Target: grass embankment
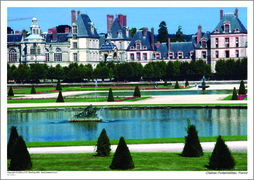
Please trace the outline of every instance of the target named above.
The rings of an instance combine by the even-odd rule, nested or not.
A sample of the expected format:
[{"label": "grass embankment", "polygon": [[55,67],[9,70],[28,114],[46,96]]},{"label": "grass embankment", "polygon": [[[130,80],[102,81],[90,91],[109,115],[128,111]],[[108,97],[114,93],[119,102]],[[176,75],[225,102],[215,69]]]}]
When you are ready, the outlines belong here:
[{"label": "grass embankment", "polygon": [[[27,147],[54,147],[73,146],[96,146],[97,142],[97,140],[92,140],[88,141],[73,141],[53,142],[26,142]],[[129,144],[145,144],[164,143],[183,143],[185,142],[185,138],[183,137],[179,137],[181,138],[165,138],[145,139],[125,139],[126,143]],[[247,141],[247,136],[223,136],[223,140],[226,141]],[[216,142],[217,138],[217,136],[212,136],[214,137],[199,137],[200,142]],[[119,142],[119,140],[110,140],[110,144],[113,145],[117,145]]]},{"label": "grass embankment", "polygon": [[[94,156],[93,157],[94,153],[72,153],[74,154],[67,153],[69,154],[30,154],[33,166],[30,171],[112,171],[109,167],[111,164],[114,154],[112,153],[107,157],[98,157]],[[200,157],[183,157],[178,154],[180,153],[159,152],[139,153],[135,152],[131,152],[132,160],[133,158],[135,168],[127,171],[210,171],[204,166],[208,164],[211,153],[204,153],[204,156]],[[247,171],[247,153],[231,153],[235,160],[236,166],[231,171]],[[7,162],[7,168],[11,164],[9,159]]]}]

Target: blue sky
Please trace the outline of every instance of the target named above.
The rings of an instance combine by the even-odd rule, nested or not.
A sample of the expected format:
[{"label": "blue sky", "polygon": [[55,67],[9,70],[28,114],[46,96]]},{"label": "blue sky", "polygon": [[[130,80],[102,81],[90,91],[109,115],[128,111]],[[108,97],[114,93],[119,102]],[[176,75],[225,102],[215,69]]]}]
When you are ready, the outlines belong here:
[{"label": "blue sky", "polygon": [[[177,31],[179,25],[183,26],[181,31],[185,34],[195,34],[198,28],[198,24],[202,26],[202,31],[213,31],[220,19],[220,9],[223,9],[223,13],[234,13],[236,7],[238,8],[239,19],[248,30],[247,15],[247,6],[238,7],[238,6],[230,7],[223,6],[219,7],[206,7],[204,3],[204,7],[132,7],[97,7],[94,2],[94,7],[85,7],[84,5],[79,7],[43,7],[43,2],[40,7],[7,7],[7,20],[14,19],[36,17],[43,32],[47,32],[49,28],[55,27],[61,25],[71,25],[71,10],[73,9],[77,11],[79,10],[83,13],[87,13],[92,21],[94,22],[98,33],[106,33],[107,29],[107,23],[106,18],[107,14],[111,14],[115,16],[119,14],[127,15],[127,25],[130,29],[134,27],[138,28],[147,27],[150,31],[152,26],[153,27],[157,35],[160,22],[165,21],[168,29],[168,33],[173,34]],[[11,27],[15,31],[24,29],[29,30],[32,18],[29,19],[16,21],[7,21],[7,26]],[[132,1],[127,3],[133,3]],[[89,5],[93,6],[93,4]]]}]

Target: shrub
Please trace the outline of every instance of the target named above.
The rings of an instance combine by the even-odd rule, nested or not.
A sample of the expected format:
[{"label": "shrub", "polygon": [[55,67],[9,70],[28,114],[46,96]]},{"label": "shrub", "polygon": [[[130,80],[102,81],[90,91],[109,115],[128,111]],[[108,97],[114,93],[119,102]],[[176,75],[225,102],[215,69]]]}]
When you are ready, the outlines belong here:
[{"label": "shrub", "polygon": [[238,99],[236,88],[234,87],[232,98],[232,100],[239,100],[239,97]]},{"label": "shrub", "polygon": [[62,97],[62,93],[63,92],[59,91],[58,97],[56,101],[57,102],[64,102],[63,95]]},{"label": "shrub", "polygon": [[8,143],[7,146],[7,159],[11,159],[13,152],[15,146],[18,138],[18,134],[17,130],[15,126],[13,126],[9,129],[11,130]]},{"label": "shrub", "polygon": [[185,136],[185,145],[181,155],[185,157],[198,157],[203,156],[203,150],[200,144],[200,142],[198,136],[198,132],[195,125],[191,125],[189,119],[187,119],[188,125],[186,129],[186,130],[188,134],[189,135]]},{"label": "shrub", "polygon": [[175,89],[179,89],[179,85],[177,80],[174,88]]},{"label": "shrub", "polygon": [[12,88],[11,86],[8,92],[8,96],[14,96],[14,93]]},{"label": "shrub", "polygon": [[242,94],[240,95],[245,95],[246,93],[244,82],[242,79],[241,81],[238,93],[239,95]]},{"label": "shrub", "polygon": [[165,80],[164,85],[164,86],[168,86],[167,80]]},{"label": "shrub", "polygon": [[230,169],[234,168],[235,164],[234,158],[233,157],[229,149],[222,138],[221,139],[221,134],[218,138],[211,156],[209,159],[209,165],[207,166],[209,169],[220,170],[226,169]]},{"label": "shrub", "polygon": [[107,102],[114,102],[114,98],[112,90],[112,88],[110,88],[109,91],[108,98]]},{"label": "shrub", "polygon": [[95,155],[100,156],[109,156],[110,154],[111,149],[110,146],[110,141],[108,137],[105,129],[103,129],[98,139],[97,144],[97,151],[96,149],[97,154]]},{"label": "shrub", "polygon": [[28,153],[27,147],[24,140],[22,136],[19,136],[17,140],[17,142],[14,148],[13,153],[11,158],[9,170],[16,170],[14,171],[23,170],[30,170],[32,168],[32,164],[29,152]]},{"label": "shrub", "polygon": [[133,96],[134,98],[136,96],[141,97],[141,95],[140,90],[138,85],[136,85]]},{"label": "shrub", "polygon": [[189,86],[188,78],[187,80],[186,78],[185,86]]},{"label": "shrub", "polygon": [[56,90],[62,91],[60,90],[62,90],[61,84],[59,79],[57,83]]},{"label": "shrub", "polygon": [[132,169],[134,168],[134,163],[128,147],[127,146],[123,137],[121,137],[118,145],[115,152],[112,162],[110,166],[110,169],[117,169],[121,170]]},{"label": "shrub", "polygon": [[31,92],[30,94],[36,94],[36,93],[34,85],[32,85]]}]

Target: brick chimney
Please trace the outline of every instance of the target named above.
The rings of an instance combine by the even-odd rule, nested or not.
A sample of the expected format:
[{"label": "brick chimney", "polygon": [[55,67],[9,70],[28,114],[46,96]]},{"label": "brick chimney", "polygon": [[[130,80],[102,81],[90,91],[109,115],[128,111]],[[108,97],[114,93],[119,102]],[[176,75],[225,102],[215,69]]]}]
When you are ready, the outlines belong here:
[{"label": "brick chimney", "polygon": [[26,36],[26,32],[24,28],[22,31],[22,40],[24,41]]},{"label": "brick chimney", "polygon": [[200,24],[198,27],[197,40],[197,45],[202,37],[202,26]]},{"label": "brick chimney", "polygon": [[125,15],[123,15],[123,22],[125,25],[126,27],[127,25],[127,16]]},{"label": "brick chimney", "polygon": [[153,51],[154,49],[154,28],[152,26],[151,31],[151,44]]},{"label": "brick chimney", "polygon": [[107,32],[111,29],[114,19],[114,15],[107,15]]},{"label": "brick chimney", "polygon": [[220,13],[220,21],[222,19],[223,15],[223,10],[221,8]]},{"label": "brick chimney", "polygon": [[57,28],[55,27],[53,28],[52,29],[52,33],[53,33],[52,37],[52,41],[57,41]]},{"label": "brick chimney", "polygon": [[148,28],[144,27],[143,28],[143,32],[142,30],[143,37],[145,37],[148,30]]},{"label": "brick chimney", "polygon": [[77,13],[77,17],[79,17],[80,13],[80,9]]},{"label": "brick chimney", "polygon": [[48,33],[51,34],[52,34],[52,28],[48,28]]},{"label": "brick chimney", "polygon": [[123,28],[123,16],[124,15],[120,14],[118,16],[119,23],[120,21],[121,28]]},{"label": "brick chimney", "polygon": [[15,34],[19,34],[19,30],[17,30],[16,29]]},{"label": "brick chimney", "polygon": [[168,38],[168,51],[170,51],[170,38]]},{"label": "brick chimney", "polygon": [[70,22],[74,23],[76,20],[75,10],[72,10],[71,13],[71,19],[72,21]]},{"label": "brick chimney", "polygon": [[69,27],[65,27],[65,33],[69,33],[70,31]]},{"label": "brick chimney", "polygon": [[238,17],[238,8],[235,9],[235,15],[237,19]]}]

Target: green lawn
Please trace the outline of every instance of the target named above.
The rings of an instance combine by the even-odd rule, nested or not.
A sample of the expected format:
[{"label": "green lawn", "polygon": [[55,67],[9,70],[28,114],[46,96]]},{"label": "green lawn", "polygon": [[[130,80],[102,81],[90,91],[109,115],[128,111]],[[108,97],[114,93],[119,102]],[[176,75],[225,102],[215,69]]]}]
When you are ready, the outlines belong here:
[{"label": "green lawn", "polygon": [[[112,161],[113,157],[113,153],[111,153],[109,157],[98,157],[94,156],[93,157],[94,153],[74,153],[72,154],[69,153],[65,154],[30,154],[33,166],[30,171],[112,171],[109,167]],[[133,158],[135,168],[127,171],[211,171],[204,166],[209,164],[209,158],[211,155],[211,153],[204,153],[204,156],[200,157],[195,157],[189,158],[180,156],[179,153],[159,152],[140,153],[136,152],[131,152],[132,160]],[[236,166],[231,171],[247,171],[247,153],[231,153],[235,160]],[[7,162],[7,168],[11,164],[9,159]]]},{"label": "green lawn", "polygon": [[[231,100],[232,99],[232,95],[228,95],[228,96],[222,99],[223,100]],[[242,100],[248,100],[248,96],[247,96]]]}]

